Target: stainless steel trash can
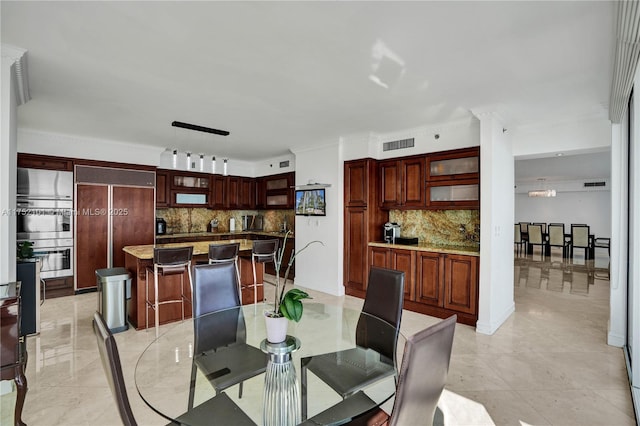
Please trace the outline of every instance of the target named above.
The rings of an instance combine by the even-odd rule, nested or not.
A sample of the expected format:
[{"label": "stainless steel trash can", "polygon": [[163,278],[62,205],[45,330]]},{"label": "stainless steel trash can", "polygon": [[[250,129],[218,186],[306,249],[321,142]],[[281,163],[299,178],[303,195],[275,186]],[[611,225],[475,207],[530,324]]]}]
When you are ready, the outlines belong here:
[{"label": "stainless steel trash can", "polygon": [[120,267],[116,268],[108,268],[96,270],[96,278],[98,293],[98,310],[102,315],[112,333],[115,333],[127,330],[128,326],[126,308],[126,299],[130,299],[131,285],[131,279],[128,272],[125,268]]}]

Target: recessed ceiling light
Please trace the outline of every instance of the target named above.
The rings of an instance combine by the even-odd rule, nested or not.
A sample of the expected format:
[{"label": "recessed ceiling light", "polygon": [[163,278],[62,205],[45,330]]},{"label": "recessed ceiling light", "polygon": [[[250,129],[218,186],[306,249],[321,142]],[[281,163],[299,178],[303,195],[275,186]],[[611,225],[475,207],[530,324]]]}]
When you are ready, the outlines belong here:
[{"label": "recessed ceiling light", "polygon": [[561,153],[557,153],[556,156],[559,157],[563,156],[565,154]]}]

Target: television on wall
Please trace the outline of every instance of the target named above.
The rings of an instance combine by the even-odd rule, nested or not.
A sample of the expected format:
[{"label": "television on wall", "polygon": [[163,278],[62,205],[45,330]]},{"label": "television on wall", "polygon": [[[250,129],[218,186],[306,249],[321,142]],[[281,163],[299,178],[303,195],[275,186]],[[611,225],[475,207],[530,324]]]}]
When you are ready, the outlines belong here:
[{"label": "television on wall", "polygon": [[326,210],[325,190],[324,188],[320,189],[295,190],[295,215],[312,216],[326,216]]}]

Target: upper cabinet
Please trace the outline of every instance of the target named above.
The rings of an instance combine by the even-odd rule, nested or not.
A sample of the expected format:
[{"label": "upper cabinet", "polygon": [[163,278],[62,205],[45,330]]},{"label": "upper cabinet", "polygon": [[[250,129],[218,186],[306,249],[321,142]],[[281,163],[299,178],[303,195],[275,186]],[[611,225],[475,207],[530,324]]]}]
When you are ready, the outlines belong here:
[{"label": "upper cabinet", "polygon": [[473,148],[456,150],[433,154],[427,156],[427,181],[431,182],[462,179],[478,179],[480,163],[479,158],[479,146]]},{"label": "upper cabinet", "polygon": [[274,175],[264,177],[264,190],[265,208],[270,209],[290,209],[294,208],[294,190],[293,188],[295,176],[293,172]]},{"label": "upper cabinet", "polygon": [[479,208],[480,195],[479,190],[480,174],[479,147],[450,151],[442,153],[432,154],[427,157],[427,180],[426,203],[428,208]]},{"label": "upper cabinet", "polygon": [[176,170],[156,169],[156,208],[179,207],[202,207],[222,210],[239,209],[292,209],[294,202],[294,192],[292,188],[295,178],[294,172],[256,178],[220,175]]},{"label": "upper cabinet", "polygon": [[25,153],[18,153],[17,160],[17,167],[65,171],[73,171],[73,159]]},{"label": "upper cabinet", "polygon": [[479,147],[469,148],[416,156],[384,160],[378,162],[378,180],[379,206],[384,209],[450,209],[467,208],[474,209],[479,208]]},{"label": "upper cabinet", "polygon": [[379,205],[383,208],[412,209],[425,207],[425,156],[417,156],[400,159],[385,160],[378,163],[378,174],[380,181],[380,196]]}]

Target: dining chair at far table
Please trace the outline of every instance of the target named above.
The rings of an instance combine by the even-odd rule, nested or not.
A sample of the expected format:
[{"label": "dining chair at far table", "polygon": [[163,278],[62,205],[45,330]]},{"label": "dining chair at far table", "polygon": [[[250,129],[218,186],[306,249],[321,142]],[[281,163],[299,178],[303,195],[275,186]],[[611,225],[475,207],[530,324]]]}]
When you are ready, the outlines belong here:
[{"label": "dining chair at far table", "polygon": [[514,227],[514,245],[516,252],[516,256],[520,256],[524,253],[526,253],[526,241],[523,237],[520,226],[519,224],[515,224]]},{"label": "dining chair at far table", "polygon": [[[243,381],[265,372],[268,360],[267,355],[257,348],[246,343],[246,327],[242,311],[235,267],[233,263],[216,263],[207,265],[198,265],[193,268],[194,284],[193,294],[194,356],[192,367],[189,400],[189,407],[193,406],[196,379],[198,369],[205,376],[218,394],[233,385],[239,384],[239,397],[242,397]],[[220,311],[216,316],[207,316],[206,314]]]},{"label": "dining chair at far table", "polygon": [[545,254],[545,242],[542,233],[542,229],[540,225],[534,225],[532,224],[528,226],[528,242],[527,240],[528,250],[529,254],[533,254],[533,246],[540,246],[541,252],[541,257],[544,258]]},{"label": "dining chair at far table", "polygon": [[[101,360],[109,386],[114,397],[122,423],[126,426],[134,426],[138,424],[132,411],[123,375],[122,368],[116,341],[101,314],[97,311],[94,315],[93,325]],[[222,424],[245,425],[249,426],[255,424],[226,394],[222,393],[213,397],[178,417],[176,422],[172,421],[170,424],[204,425],[217,423]]]},{"label": "dining chair at far table", "polygon": [[[457,316],[453,315],[407,338],[399,374],[394,402],[392,410],[389,415],[369,399],[368,406],[375,407],[355,418],[347,424],[353,426],[386,425],[390,426],[403,425],[433,425],[438,403],[445,386],[447,379]],[[346,399],[327,410],[310,419],[306,424],[328,424],[336,417],[335,413],[346,408],[354,403],[361,407],[366,406],[368,397],[361,391],[352,397]]]},{"label": "dining chair at far table", "polygon": [[[404,272],[376,267],[371,267],[363,308],[356,326],[356,348],[349,349],[302,358],[301,363],[301,411],[303,420],[307,419],[307,375],[309,371],[330,387],[344,399],[354,394],[360,389],[385,378],[396,374],[395,364],[396,346],[402,315],[404,288]],[[361,366],[363,357],[370,348],[379,354],[375,362],[375,368]],[[380,332],[380,321],[392,326],[394,333]]]},{"label": "dining chair at far table", "polygon": [[548,226],[548,236],[547,245],[549,248],[549,253],[551,253],[551,247],[562,247],[562,255],[563,259],[567,259],[569,252],[569,248],[570,242],[565,238],[565,234],[564,223],[550,223]]},{"label": "dining chair at far table", "polygon": [[572,263],[574,256],[574,249],[577,248],[584,249],[585,256],[585,260],[590,258],[590,252],[592,245],[590,239],[590,227],[585,224],[571,224],[571,230],[570,253],[569,257],[570,257]]}]

